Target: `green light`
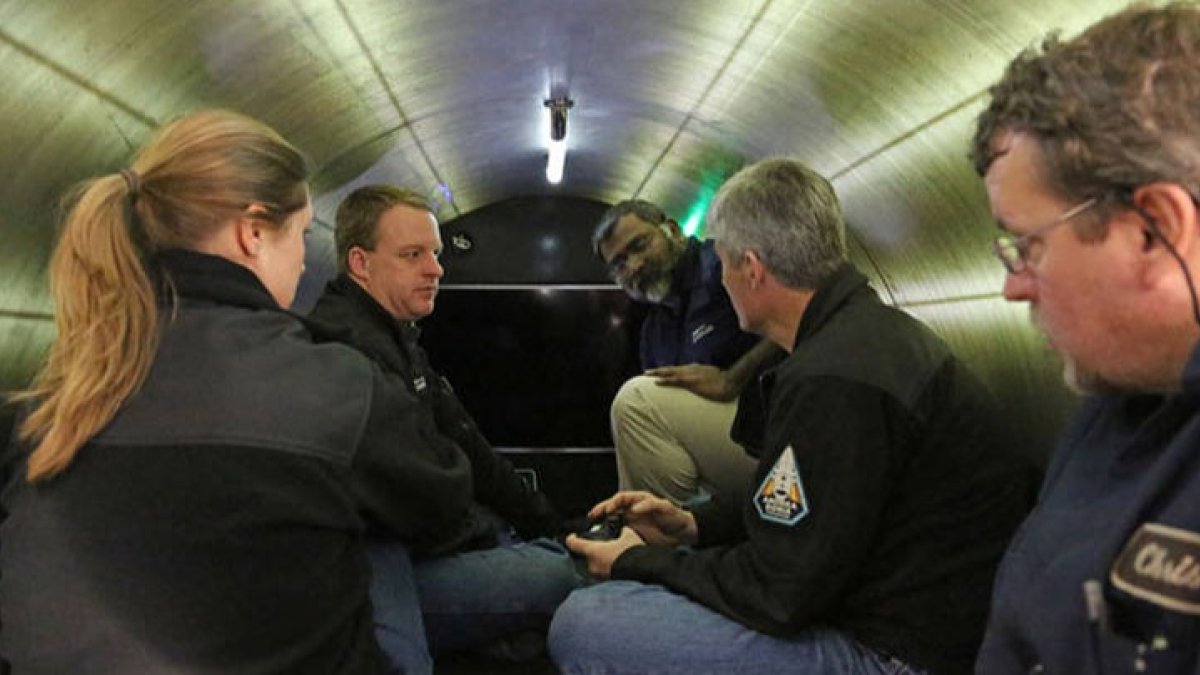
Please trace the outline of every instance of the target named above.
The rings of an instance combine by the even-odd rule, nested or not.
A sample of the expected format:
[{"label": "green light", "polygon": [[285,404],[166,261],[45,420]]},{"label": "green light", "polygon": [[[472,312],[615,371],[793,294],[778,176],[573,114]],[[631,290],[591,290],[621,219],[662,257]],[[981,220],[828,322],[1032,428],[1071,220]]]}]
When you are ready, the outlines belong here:
[{"label": "green light", "polygon": [[743,166],[745,162],[741,156],[733,152],[715,146],[705,153],[705,158],[696,164],[707,167],[699,176],[699,189],[696,199],[688,210],[681,224],[681,229],[684,235],[690,237],[703,238],[707,212],[718,190],[730,176]]},{"label": "green light", "polygon": [[694,236],[702,239],[704,220],[710,204],[718,188],[724,180],[724,176],[716,175],[715,180],[711,177],[705,180],[697,198],[689,210],[681,225],[682,230],[684,235],[690,237]]}]

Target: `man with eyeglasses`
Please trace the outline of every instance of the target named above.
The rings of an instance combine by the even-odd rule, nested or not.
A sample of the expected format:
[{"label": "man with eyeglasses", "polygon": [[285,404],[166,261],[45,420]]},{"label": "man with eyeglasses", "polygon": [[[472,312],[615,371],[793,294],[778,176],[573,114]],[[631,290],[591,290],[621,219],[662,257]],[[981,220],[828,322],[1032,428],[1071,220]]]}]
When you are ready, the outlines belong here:
[{"label": "man with eyeglasses", "polygon": [[978,673],[1195,673],[1200,666],[1200,335],[1200,317],[1192,271],[1200,261],[1200,212],[1195,201],[1200,180],[1200,11],[1194,5],[1130,9],[1103,20],[1068,42],[1054,37],[1017,57],[991,91],[991,102],[979,119],[971,154],[1002,232],[994,248],[1007,271],[1004,298],[1029,303],[1032,320],[1063,359],[1066,382],[1086,396],[1083,410],[1062,439],[1049,468],[1037,508],[1012,543],[998,574],[989,627],[977,666]]},{"label": "man with eyeglasses", "polygon": [[[685,236],[677,223],[658,206],[643,200],[626,200],[615,205],[602,216],[593,235],[593,250],[604,262],[611,276],[633,300],[649,305],[641,328],[640,360],[646,374],[626,381],[614,399],[611,416],[620,490],[646,490],[682,505],[703,494],[746,488],[755,461],[729,436],[736,413],[748,416],[761,407],[752,403],[739,407],[736,401],[744,389],[751,401],[756,400],[755,387],[746,387],[764,362],[779,352],[770,344],[740,330],[737,319],[721,281],[721,266],[711,243]],[[746,429],[759,427],[747,419]],[[752,446],[754,439],[740,439]]]}]

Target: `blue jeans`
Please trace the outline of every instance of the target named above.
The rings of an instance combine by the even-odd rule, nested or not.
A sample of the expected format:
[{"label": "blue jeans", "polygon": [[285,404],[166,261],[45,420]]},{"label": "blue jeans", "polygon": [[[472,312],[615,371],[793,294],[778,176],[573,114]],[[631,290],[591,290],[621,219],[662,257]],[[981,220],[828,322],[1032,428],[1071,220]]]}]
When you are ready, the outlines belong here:
[{"label": "blue jeans", "polygon": [[551,625],[548,640],[551,657],[564,675],[620,673],[693,674],[702,673],[790,673],[886,675],[921,672],[897,660],[875,653],[845,634],[829,629],[815,629],[787,639],[764,635],[663,587],[628,581],[611,581],[573,592],[558,610]]},{"label": "blue jeans", "polygon": [[373,573],[370,593],[374,611],[376,637],[394,673],[432,673],[432,652],[494,648],[502,652],[507,639],[521,640],[536,636],[538,643],[558,605],[581,581],[565,548],[547,539],[528,542],[428,559],[413,560],[404,544],[376,542],[365,547]]}]

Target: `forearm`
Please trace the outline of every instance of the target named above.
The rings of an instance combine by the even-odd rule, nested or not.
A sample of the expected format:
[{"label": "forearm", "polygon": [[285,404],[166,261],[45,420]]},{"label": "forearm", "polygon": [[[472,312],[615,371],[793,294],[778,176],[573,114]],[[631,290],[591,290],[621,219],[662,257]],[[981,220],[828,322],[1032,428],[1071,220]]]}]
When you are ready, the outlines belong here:
[{"label": "forearm", "polygon": [[731,547],[716,547],[695,551],[659,546],[638,546],[621,553],[612,567],[611,578],[632,580],[662,585],[755,630],[772,635],[789,635],[810,626],[832,611],[840,580],[835,578],[820,582],[803,573],[796,575],[793,570],[787,571],[758,559],[749,542]]},{"label": "forearm", "polygon": [[782,354],[783,350],[769,340],[763,339],[739,358],[724,371],[724,375],[733,391],[732,392],[735,396],[747,385],[764,364],[777,354]]}]

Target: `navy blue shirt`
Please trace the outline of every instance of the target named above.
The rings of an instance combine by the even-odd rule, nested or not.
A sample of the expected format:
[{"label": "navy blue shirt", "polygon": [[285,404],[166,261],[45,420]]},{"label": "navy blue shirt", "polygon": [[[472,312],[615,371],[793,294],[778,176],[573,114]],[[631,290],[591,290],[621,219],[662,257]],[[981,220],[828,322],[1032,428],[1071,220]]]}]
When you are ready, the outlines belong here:
[{"label": "navy blue shirt", "polygon": [[644,369],[693,363],[707,364],[726,369],[759,341],[758,337],[740,330],[736,314],[721,281],[721,265],[712,241],[702,242],[689,237],[686,248],[674,270],[671,293],[660,304],[651,304],[642,326],[640,353],[641,364]]},{"label": "navy blue shirt", "polygon": [[[1196,350],[1185,371],[1182,392],[1174,395],[1112,394],[1091,399],[1060,446],[1049,469],[1038,504],[1013,541],[996,577],[991,619],[977,666],[979,674],[1020,673],[1200,673],[1200,349]],[[1084,584],[1092,586],[1091,612]]]}]

